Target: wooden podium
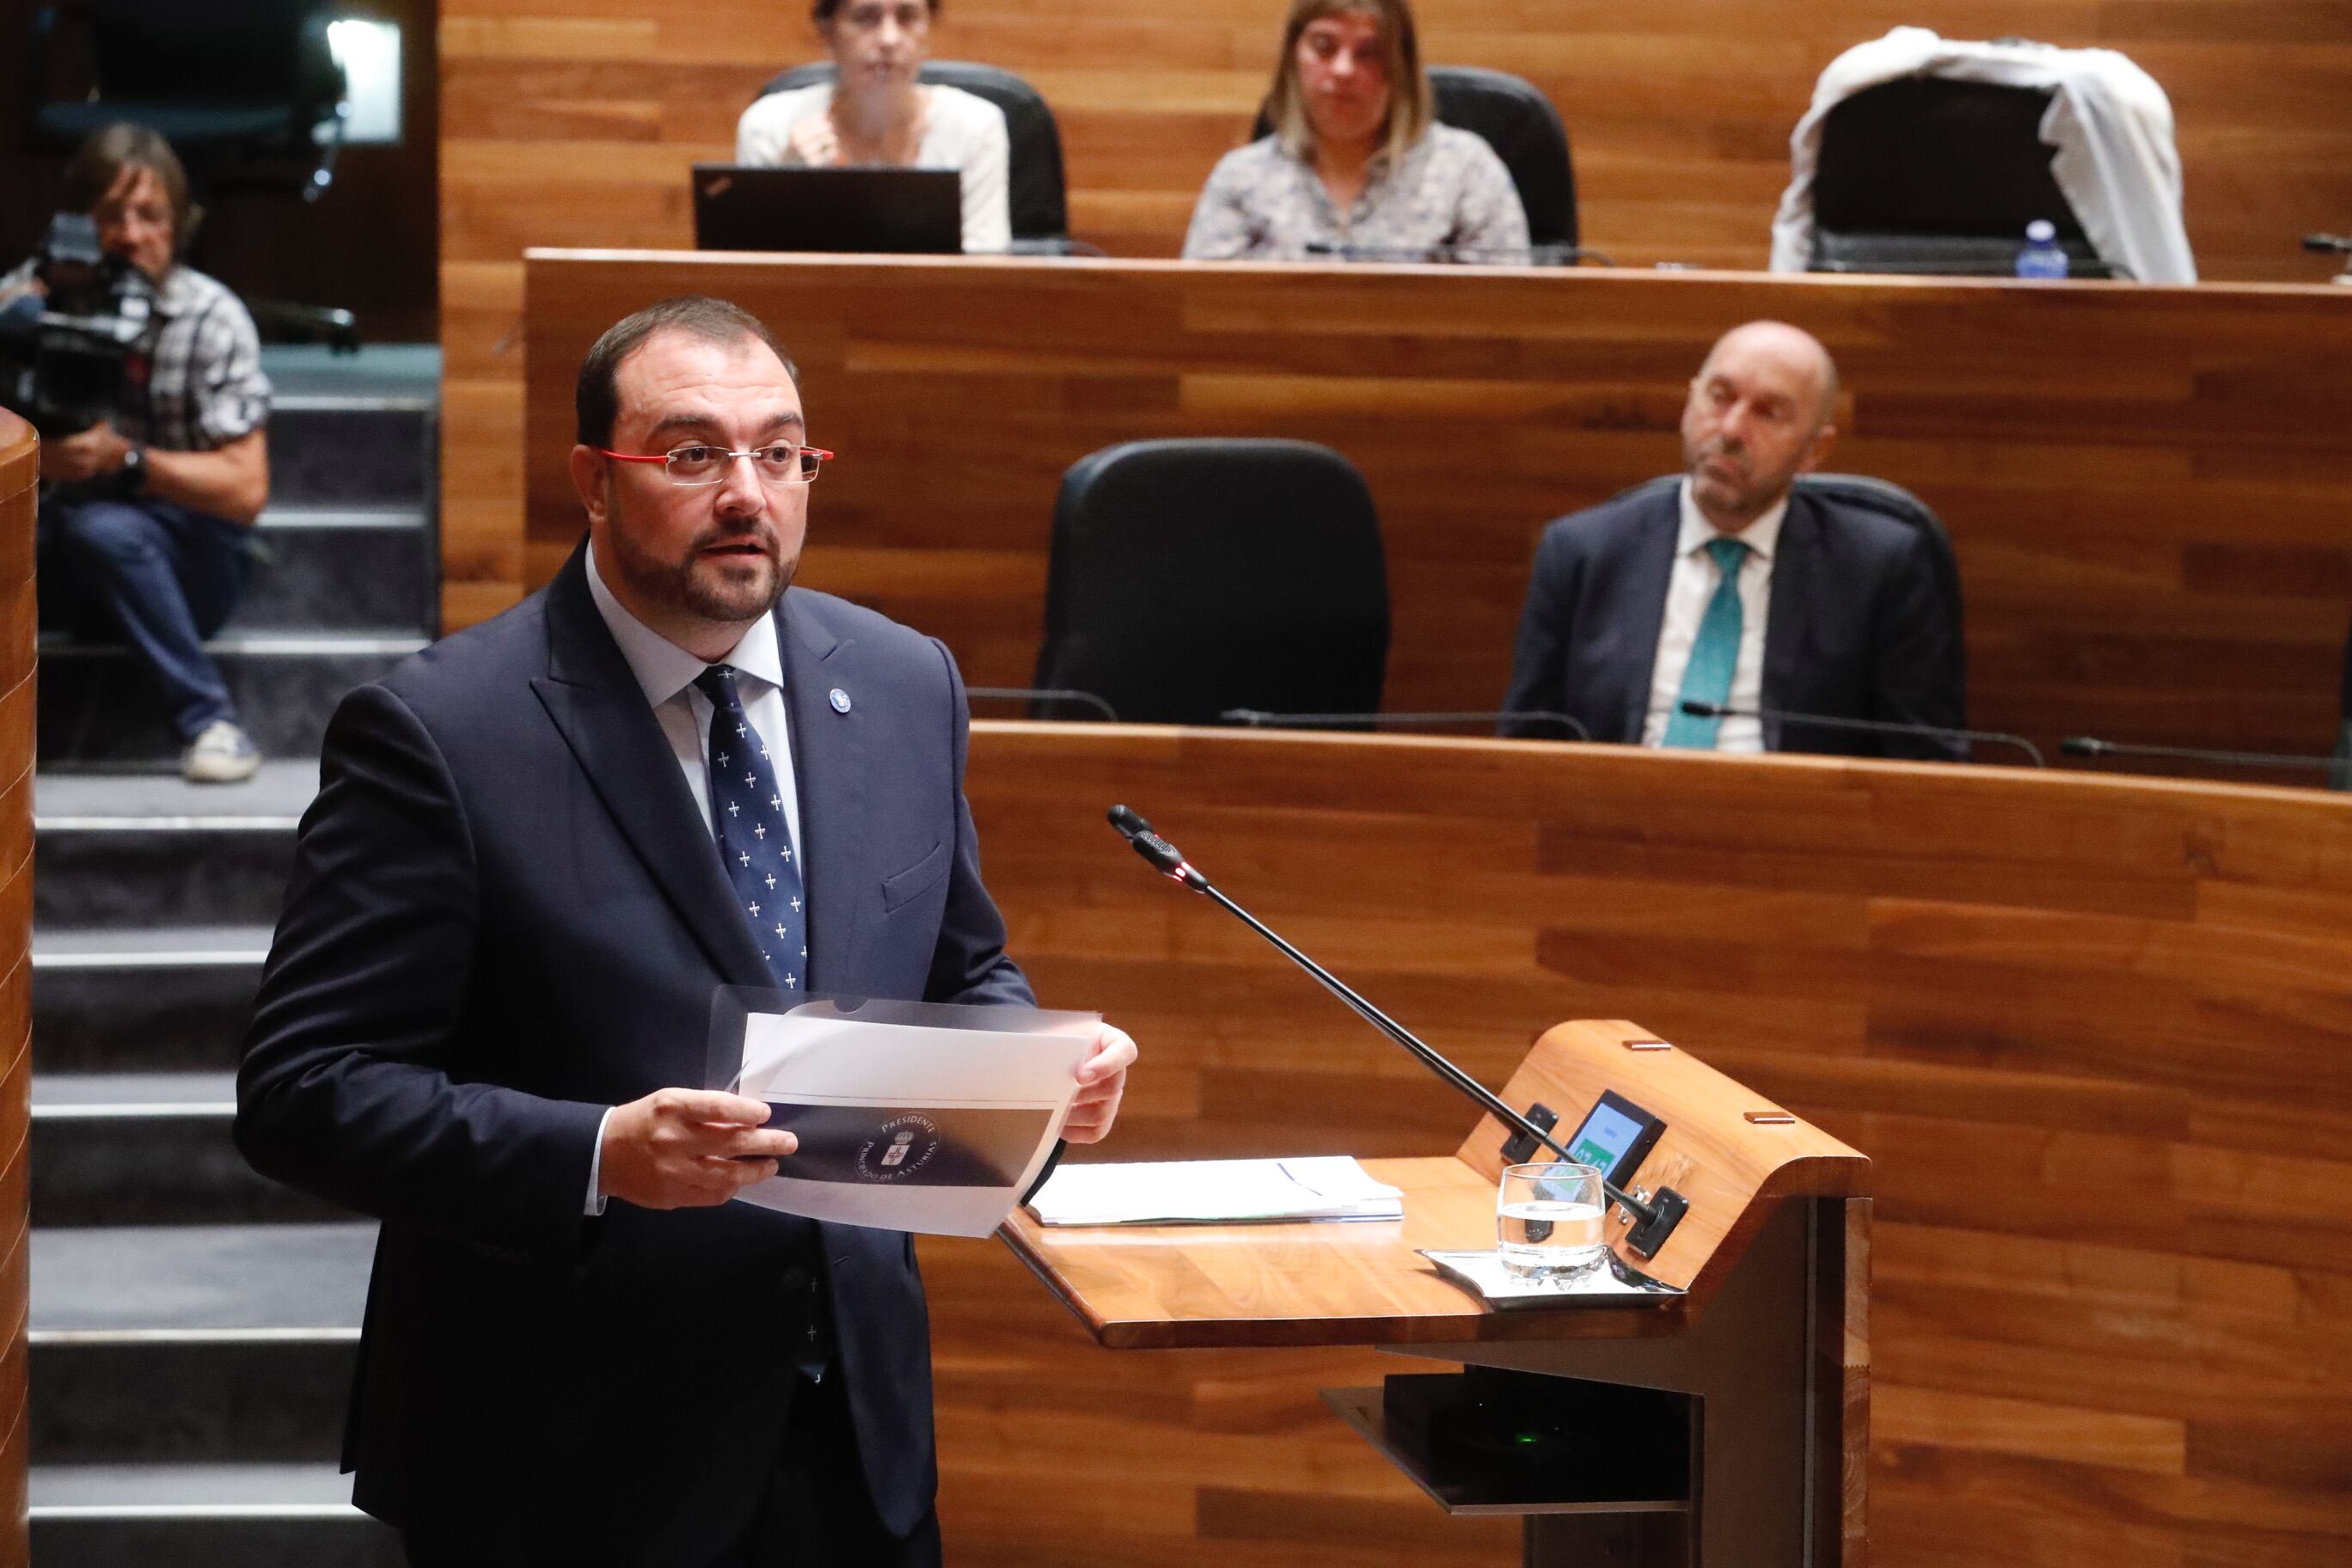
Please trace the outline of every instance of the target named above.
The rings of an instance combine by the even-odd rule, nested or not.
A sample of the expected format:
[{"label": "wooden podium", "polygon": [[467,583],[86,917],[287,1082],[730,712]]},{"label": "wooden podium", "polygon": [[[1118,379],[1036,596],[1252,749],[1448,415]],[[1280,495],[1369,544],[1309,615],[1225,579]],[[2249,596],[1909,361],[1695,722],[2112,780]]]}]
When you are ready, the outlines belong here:
[{"label": "wooden podium", "polygon": [[[1402,1222],[1044,1228],[1019,1210],[1001,1234],[1106,1348],[1368,1346],[1465,1366],[1457,1386],[1423,1378],[1381,1389],[1323,1390],[1330,1405],[1451,1512],[1525,1515],[1525,1563],[1856,1568],[1864,1561],[1869,1206],[1864,1157],[1632,1023],[1584,1020],[1555,1026],[1538,1042],[1503,1092],[1513,1107],[1547,1106],[1568,1132],[1609,1089],[1664,1121],[1665,1131],[1623,1184],[1681,1192],[1690,1209],[1654,1258],[1631,1252],[1623,1214],[1611,1212],[1612,1251],[1633,1271],[1664,1289],[1497,1310],[1446,1279],[1417,1249],[1491,1249],[1507,1129],[1488,1116],[1452,1157],[1366,1160],[1366,1169],[1406,1194]],[[1443,1441],[1428,1422],[1391,1417],[1453,1399],[1457,1410]]]}]

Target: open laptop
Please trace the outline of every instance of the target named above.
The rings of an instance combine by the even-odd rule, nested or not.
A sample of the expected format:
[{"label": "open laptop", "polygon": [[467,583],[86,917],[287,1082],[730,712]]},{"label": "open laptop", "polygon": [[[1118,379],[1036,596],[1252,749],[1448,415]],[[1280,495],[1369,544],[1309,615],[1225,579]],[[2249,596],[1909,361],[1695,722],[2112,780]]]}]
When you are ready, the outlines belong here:
[{"label": "open laptop", "polygon": [[692,171],[696,246],[706,250],[953,253],[961,251],[961,177],[954,170],[882,168],[822,168],[697,163]]}]

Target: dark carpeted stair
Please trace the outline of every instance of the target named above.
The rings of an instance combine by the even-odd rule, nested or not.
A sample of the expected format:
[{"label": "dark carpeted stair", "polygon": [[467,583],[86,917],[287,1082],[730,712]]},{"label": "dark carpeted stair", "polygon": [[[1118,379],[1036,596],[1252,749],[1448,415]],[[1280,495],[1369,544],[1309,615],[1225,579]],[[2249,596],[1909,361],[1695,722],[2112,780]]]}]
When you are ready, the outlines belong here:
[{"label": "dark carpeted stair", "polygon": [[249,783],[196,787],[176,777],[176,745],[122,649],[44,637],[39,697],[31,1163],[30,1515],[36,1561],[45,1568],[401,1568],[396,1535],[356,1510],[337,1464],[374,1226],[262,1178],[237,1157],[231,1140],[236,1055],[289,868],[298,820],[318,789],[318,738],[341,695],[425,643],[439,618],[433,460],[438,359],[431,350],[370,349],[352,362],[273,349],[265,362],[280,393],[271,423],[273,502],[256,531],[252,583],[215,650],[268,763]]}]

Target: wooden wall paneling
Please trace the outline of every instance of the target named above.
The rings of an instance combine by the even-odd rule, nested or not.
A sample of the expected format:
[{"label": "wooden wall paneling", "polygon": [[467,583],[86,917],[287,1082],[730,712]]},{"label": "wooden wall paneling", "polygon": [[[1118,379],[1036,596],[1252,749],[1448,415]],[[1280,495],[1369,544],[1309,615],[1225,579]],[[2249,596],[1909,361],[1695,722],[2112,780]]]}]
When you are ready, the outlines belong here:
[{"label": "wooden wall paneling", "polygon": [[1715,336],[1736,321],[1772,314],[1809,326],[1839,357],[1847,389],[1832,464],[1910,486],[1948,523],[1966,587],[1972,721],[2054,744],[2065,733],[2310,753],[2330,749],[2352,577],[2352,294],[2327,286],[2173,289],[1642,273],[877,258],[730,259],[688,254],[537,253],[529,262],[530,391],[524,444],[488,382],[467,384],[481,427],[452,418],[471,513],[519,465],[529,491],[529,578],[549,576],[581,529],[565,467],[573,371],[595,333],[663,294],[701,289],[738,300],[774,327],[800,363],[816,437],[843,453],[816,495],[803,581],[869,604],[948,640],[974,684],[1024,686],[1034,669],[1053,500],[1066,466],[1119,439],[1181,435],[1280,435],[1328,443],[1363,469],[1382,520],[1394,611],[1386,705],[1394,710],[1485,710],[1500,702],[1534,542],[1545,521],[1678,464],[1683,389]]},{"label": "wooden wall paneling", "polygon": [[[2243,0],[2175,5],[2136,0],[1928,0],[1894,14],[1869,0],[1832,0],[1795,12],[1758,0],[1721,0],[1635,12],[1590,0],[1428,0],[1418,8],[1426,58],[1510,69],[1532,79],[1561,110],[1575,149],[1585,242],[1635,267],[1665,260],[1735,269],[1763,264],[1793,127],[1824,64],[1899,20],[1969,38],[2013,35],[2125,50],[2164,82],[2173,99],[2183,155],[2189,233],[2209,279],[2319,280],[2326,268],[2295,249],[2302,231],[2345,223],[2352,206],[2352,131],[2339,109],[2352,93],[2352,5],[2342,0],[2272,6]],[[683,10],[635,0],[446,0],[440,5],[442,287],[451,395],[472,422],[446,421],[447,616],[460,626],[513,602],[530,579],[513,541],[515,495],[484,489],[467,449],[512,436],[502,412],[472,409],[473,394],[520,381],[520,363],[486,354],[519,321],[521,294],[516,268],[526,246],[677,247],[691,243],[685,171],[695,159],[730,156],[735,118],[773,70],[819,53],[800,5],[728,0]],[[1074,230],[1118,255],[1172,257],[1208,170],[1244,136],[1268,75],[1282,8],[1275,0],[1205,0],[1176,9],[1145,0],[1108,0],[1079,12],[1043,0],[957,0],[943,12],[934,52],[995,62],[1027,75],[1053,102],[1063,131]]]},{"label": "wooden wall paneling", "polygon": [[26,422],[0,411],[0,1568],[21,1568],[28,1563],[26,1371],[28,1314],[30,1008],[30,969],[36,610],[33,595],[37,440]]},{"label": "wooden wall paneling", "polygon": [[[1453,1093],[1351,1017],[1234,921],[1138,867],[1100,819],[1108,801],[1136,805],[1229,891],[1489,1083],[1503,1083],[1540,1031],[1564,1017],[1631,1016],[1871,1156],[1874,1214],[1846,1279],[1873,1281],[1843,1365],[1870,1367],[1869,1560],[1903,1568],[2008,1560],[2041,1568],[2299,1567],[2352,1553],[2352,1493],[2343,1485],[2352,1411],[2352,800],[2314,793],[1785,758],[1757,761],[1505,743],[981,723],[968,780],[990,884],[1045,1004],[1101,1007],[1144,1047],[1110,1159],[1286,1152],[1428,1153],[1454,1147],[1471,1120]],[[1100,1352],[1005,1250],[926,1240],[940,1370],[945,1521],[959,1563],[1293,1563],[1328,1529],[1333,1561],[1505,1561],[1509,1539],[1439,1515],[1323,1411],[1313,1388],[1397,1369],[1377,1359]],[[1381,848],[1381,878],[1333,874],[1367,843]]]}]

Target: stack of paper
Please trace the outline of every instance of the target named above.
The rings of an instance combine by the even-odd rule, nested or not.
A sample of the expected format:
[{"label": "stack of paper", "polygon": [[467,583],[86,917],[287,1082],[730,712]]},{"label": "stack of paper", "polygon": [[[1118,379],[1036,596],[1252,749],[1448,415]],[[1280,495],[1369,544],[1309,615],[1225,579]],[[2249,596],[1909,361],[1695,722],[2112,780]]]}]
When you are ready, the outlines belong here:
[{"label": "stack of paper", "polygon": [[1033,1214],[1045,1226],[1097,1226],[1136,1224],[1276,1222],[1312,1220],[1400,1220],[1402,1216],[1402,1192],[1372,1180],[1352,1156],[1276,1159],[1062,1165],[1028,1204]]}]

